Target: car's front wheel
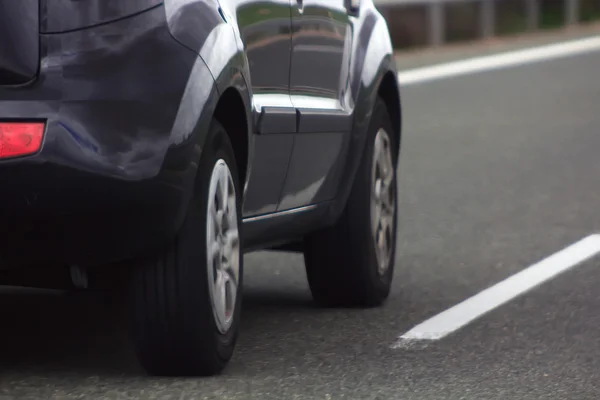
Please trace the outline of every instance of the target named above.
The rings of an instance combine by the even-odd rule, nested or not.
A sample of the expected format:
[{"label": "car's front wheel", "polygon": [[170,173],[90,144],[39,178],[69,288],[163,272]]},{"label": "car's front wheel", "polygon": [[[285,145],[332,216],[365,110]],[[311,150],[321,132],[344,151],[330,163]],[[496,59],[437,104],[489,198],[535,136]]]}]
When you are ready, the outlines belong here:
[{"label": "car's front wheel", "polygon": [[339,221],[332,227],[308,236],[305,240],[304,254],[308,280],[313,297],[317,303],[326,306],[376,306],[382,304],[389,295],[394,269],[397,221],[396,167],[398,153],[392,124],[385,103],[378,98],[373,112],[363,156],[345,209]]},{"label": "car's front wheel", "polygon": [[140,363],[152,375],[211,375],[220,373],[232,356],[238,332],[242,291],[243,259],[241,249],[241,211],[240,186],[232,147],[225,129],[214,120],[200,161],[194,194],[181,230],[173,241],[136,267],[132,276],[132,303],[134,314],[134,339]]}]

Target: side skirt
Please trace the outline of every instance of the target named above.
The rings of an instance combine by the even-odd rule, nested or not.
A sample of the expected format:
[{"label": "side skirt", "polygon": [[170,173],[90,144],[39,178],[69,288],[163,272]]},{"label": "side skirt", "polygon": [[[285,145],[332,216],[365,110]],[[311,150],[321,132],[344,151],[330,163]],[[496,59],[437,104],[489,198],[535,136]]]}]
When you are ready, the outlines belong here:
[{"label": "side skirt", "polygon": [[296,248],[296,243],[301,241],[305,235],[325,227],[329,219],[328,218],[330,207],[334,202],[328,201],[317,204],[245,218],[243,220],[244,244],[244,251],[248,252],[266,249],[280,250],[284,250]]}]

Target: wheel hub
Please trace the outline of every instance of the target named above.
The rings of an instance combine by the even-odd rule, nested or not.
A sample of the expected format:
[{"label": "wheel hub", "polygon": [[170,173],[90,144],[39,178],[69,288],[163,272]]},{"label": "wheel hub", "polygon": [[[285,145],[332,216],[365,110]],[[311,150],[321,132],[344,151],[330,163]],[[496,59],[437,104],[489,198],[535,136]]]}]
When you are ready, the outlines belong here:
[{"label": "wheel hub", "polygon": [[226,333],[231,326],[235,310],[237,290],[239,283],[239,264],[240,250],[237,211],[237,203],[234,183],[231,173],[225,161],[220,158],[214,166],[209,185],[209,197],[207,211],[207,262],[209,282],[209,288],[214,318],[220,333]]},{"label": "wheel hub", "polygon": [[378,270],[379,274],[383,275],[389,267],[393,247],[394,235],[393,231],[396,215],[396,196],[394,182],[394,168],[392,158],[391,142],[388,133],[383,129],[379,129],[375,137],[372,173],[371,218],[371,229],[374,241],[378,265]]}]

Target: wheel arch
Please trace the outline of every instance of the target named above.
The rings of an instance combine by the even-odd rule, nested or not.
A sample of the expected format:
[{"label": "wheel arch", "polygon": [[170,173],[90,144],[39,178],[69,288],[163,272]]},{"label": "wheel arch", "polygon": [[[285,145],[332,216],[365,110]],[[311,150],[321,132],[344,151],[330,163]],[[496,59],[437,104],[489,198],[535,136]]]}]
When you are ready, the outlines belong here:
[{"label": "wheel arch", "polygon": [[[164,170],[187,171],[184,178],[183,188],[185,195],[179,210],[175,228],[179,228],[187,211],[196,186],[197,167],[205,148],[208,135],[212,121],[216,119],[225,128],[233,147],[242,187],[243,197],[246,189],[250,170],[253,145],[249,92],[242,74],[239,69],[233,67],[221,72],[218,82],[205,73],[192,75],[190,86],[189,95],[185,100],[182,109],[189,112],[181,112],[181,120],[186,123],[176,123],[180,128],[174,131],[181,132],[191,132],[185,136],[181,135],[182,139],[172,144],[168,152],[163,165]],[[205,65],[200,56],[196,65]],[[192,90],[206,86],[206,90]],[[195,121],[190,127],[191,120]],[[205,93],[199,98],[200,93]]]},{"label": "wheel arch", "polygon": [[[251,94],[249,90],[249,71],[248,64],[235,22],[235,13],[231,13],[227,4],[217,0],[165,0],[166,15],[171,35],[183,45],[198,54],[203,63],[202,70],[206,69],[211,76],[213,87],[196,126],[196,145],[200,145],[200,154],[205,141],[205,137],[212,118],[217,118],[227,131],[236,152],[236,158],[245,193],[250,169],[253,145],[252,146]],[[196,90],[203,85],[207,85],[208,78],[206,74],[201,78],[197,78],[192,88]],[[245,131],[245,136],[240,133]]]},{"label": "wheel arch", "polygon": [[244,187],[248,179],[249,161],[249,142],[250,137],[249,133],[250,129],[249,122],[246,117],[246,107],[239,91],[233,87],[229,87],[220,97],[213,115],[214,117],[225,129],[233,146],[234,154],[238,170],[239,177]]},{"label": "wheel arch", "polygon": [[402,130],[402,113],[400,93],[396,73],[389,70],[383,77],[378,90],[378,97],[382,99],[386,106],[389,115],[391,119],[394,132],[393,131],[396,146],[395,148],[396,162],[397,162],[401,144]]},{"label": "wheel arch", "polygon": [[339,183],[337,195],[331,206],[328,221],[329,225],[335,223],[344,210],[358,169],[364,155],[364,147],[373,112],[377,99],[381,98],[385,103],[392,120],[398,156],[402,127],[401,97],[394,54],[386,21],[376,9],[368,9],[364,14],[360,32],[356,36],[358,41],[354,53],[356,60],[353,70],[353,75],[351,85],[354,101],[353,122],[345,168]]}]

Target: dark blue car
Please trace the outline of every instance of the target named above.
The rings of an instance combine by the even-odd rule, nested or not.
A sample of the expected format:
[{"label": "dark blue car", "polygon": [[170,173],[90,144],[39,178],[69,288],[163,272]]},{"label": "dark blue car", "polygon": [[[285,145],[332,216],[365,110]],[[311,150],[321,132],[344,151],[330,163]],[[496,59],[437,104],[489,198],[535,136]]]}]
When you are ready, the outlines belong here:
[{"label": "dark blue car", "polygon": [[244,252],[261,249],[303,252],[314,301],[325,306],[378,306],[388,297],[394,269],[397,211],[396,173],[401,137],[401,106],[393,51],[386,22],[369,0],[0,0],[0,284],[58,287],[63,280],[82,288],[94,284],[94,277],[112,286],[125,271],[131,303],[134,341],[141,364],[153,375],[209,375],[221,372],[233,354],[240,321]]}]

